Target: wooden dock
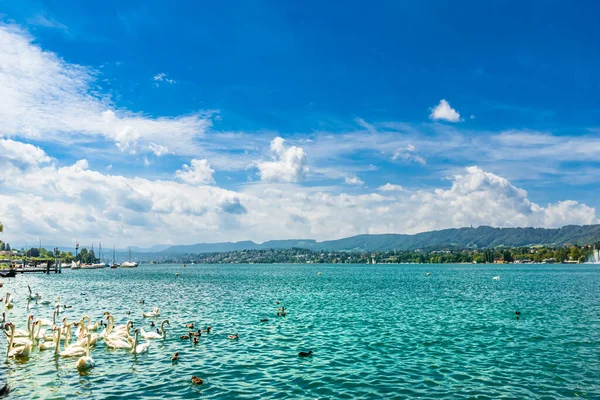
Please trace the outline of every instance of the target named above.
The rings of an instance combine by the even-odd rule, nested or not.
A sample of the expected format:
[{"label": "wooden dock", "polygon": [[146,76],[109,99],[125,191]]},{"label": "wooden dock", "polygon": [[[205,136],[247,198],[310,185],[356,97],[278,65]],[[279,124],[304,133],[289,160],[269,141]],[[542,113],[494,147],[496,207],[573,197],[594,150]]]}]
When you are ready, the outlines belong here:
[{"label": "wooden dock", "polygon": [[[62,273],[62,268],[60,263],[53,260],[45,260],[38,263],[37,265],[24,267],[18,267],[14,264],[8,269],[0,269],[0,277],[13,277],[17,274],[32,273],[44,273],[48,274],[52,273]],[[45,264],[45,266],[38,266],[41,264]]]}]

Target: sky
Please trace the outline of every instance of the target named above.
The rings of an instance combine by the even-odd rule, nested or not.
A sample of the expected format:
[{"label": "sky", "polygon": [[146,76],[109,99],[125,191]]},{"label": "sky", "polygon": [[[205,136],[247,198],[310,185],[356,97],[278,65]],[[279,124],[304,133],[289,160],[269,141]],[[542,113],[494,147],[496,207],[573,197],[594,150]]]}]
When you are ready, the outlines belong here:
[{"label": "sky", "polygon": [[582,0],[575,8],[567,1],[461,1],[299,2],[253,1],[200,2],[138,1],[62,1],[0,0],[0,221],[6,226],[0,240],[21,244],[41,240],[58,245],[102,243],[122,246],[300,238],[326,240],[361,234],[410,233],[474,225],[555,227],[599,223],[600,155],[600,33],[600,3]]}]

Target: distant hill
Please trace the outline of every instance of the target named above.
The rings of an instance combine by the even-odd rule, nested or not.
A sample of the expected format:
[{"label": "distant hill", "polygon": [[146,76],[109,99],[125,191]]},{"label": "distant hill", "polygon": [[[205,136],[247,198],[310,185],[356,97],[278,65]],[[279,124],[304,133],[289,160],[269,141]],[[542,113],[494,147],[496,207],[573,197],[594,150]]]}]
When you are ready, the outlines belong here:
[{"label": "distant hill", "polygon": [[163,255],[172,254],[186,254],[248,250],[302,248],[325,251],[390,251],[395,250],[438,249],[446,247],[469,248],[486,248],[502,246],[513,247],[521,246],[540,245],[559,246],[567,244],[573,244],[582,245],[600,242],[600,225],[588,225],[582,226],[570,225],[554,229],[540,228],[495,228],[487,226],[482,226],[475,228],[462,228],[425,232],[413,235],[397,234],[359,235],[342,239],[319,242],[312,240],[274,240],[259,244],[251,241],[214,243],[202,243],[191,245],[181,245],[169,247],[157,254]]}]

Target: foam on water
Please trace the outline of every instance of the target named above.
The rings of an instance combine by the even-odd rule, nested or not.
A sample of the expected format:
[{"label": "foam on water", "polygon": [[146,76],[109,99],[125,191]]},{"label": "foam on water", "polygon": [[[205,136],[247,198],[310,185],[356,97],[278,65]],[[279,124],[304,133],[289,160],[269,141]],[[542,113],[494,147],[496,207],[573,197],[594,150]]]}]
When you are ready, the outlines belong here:
[{"label": "foam on water", "polygon": [[[170,320],[166,340],[153,340],[148,354],[133,355],[121,350],[108,350],[102,342],[91,352],[97,366],[87,374],[79,374],[74,366],[76,359],[55,358],[51,351],[40,352],[36,349],[28,360],[9,360],[0,366],[0,383],[6,378],[12,389],[11,398],[137,398],[176,397],[243,398],[513,398],[600,397],[600,307],[599,300],[600,268],[596,266],[528,265],[524,266],[436,265],[195,265],[191,266],[143,265],[136,269],[68,270],[58,275],[26,275],[5,281],[4,291],[14,292],[15,308],[7,313],[7,319],[22,327],[26,322],[25,298],[28,284],[45,297],[74,306],[62,314],[72,321],[87,313],[94,321],[110,310],[119,325],[132,318],[137,326],[150,331],[149,320],[141,318],[141,313],[160,306],[161,316]],[[214,333],[201,337],[198,346],[179,338],[191,321],[199,328],[211,325]],[[30,312],[38,318],[51,318],[53,306],[32,305]],[[192,374],[202,377],[205,383],[199,387],[190,384]],[[300,350],[314,350],[314,357],[297,357]],[[278,306],[286,306],[287,317],[276,316]],[[181,361],[173,366],[170,357],[178,350]],[[239,341],[227,340],[227,334],[239,332]],[[514,310],[521,310],[521,320],[515,320]],[[0,345],[6,349],[6,339],[1,338]],[[491,279],[501,273],[502,280]]]}]

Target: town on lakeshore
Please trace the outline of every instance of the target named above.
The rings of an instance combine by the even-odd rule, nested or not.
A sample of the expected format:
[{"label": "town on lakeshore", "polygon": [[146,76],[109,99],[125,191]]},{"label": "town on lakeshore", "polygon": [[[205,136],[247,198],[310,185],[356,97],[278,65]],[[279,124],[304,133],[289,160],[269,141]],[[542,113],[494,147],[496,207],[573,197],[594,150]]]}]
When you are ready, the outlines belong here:
[{"label": "town on lakeshore", "polygon": [[[454,229],[410,235],[364,235],[331,242],[319,242],[298,240],[266,242],[260,245],[250,242],[215,244],[200,244],[189,246],[171,246],[159,252],[121,250],[117,253],[115,249],[103,252],[101,243],[96,249],[76,246],[75,251],[62,251],[57,247],[50,250],[40,247],[14,249],[9,243],[0,242],[0,268],[16,268],[57,265],[63,268],[82,265],[88,267],[128,266],[139,263],[168,264],[266,264],[271,263],[316,264],[320,263],[345,264],[451,263],[476,263],[517,264],[534,263],[553,264],[557,263],[574,264],[599,261],[600,238],[598,234],[598,225],[578,227],[572,226],[559,229],[538,229],[531,233],[530,228],[491,228],[487,227]],[[530,236],[524,235],[519,241],[536,240],[534,234],[553,235],[551,240],[556,244],[521,245],[491,245],[499,241],[506,241],[506,236],[529,231]],[[464,235],[466,231],[487,247],[479,247],[473,244],[473,237],[460,243],[454,235]],[[427,236],[433,244],[420,249],[423,242],[421,236]],[[356,249],[359,237],[363,249]],[[403,249],[389,248],[396,245]],[[389,242],[389,236],[396,240]],[[115,261],[125,259],[120,264]]]}]

